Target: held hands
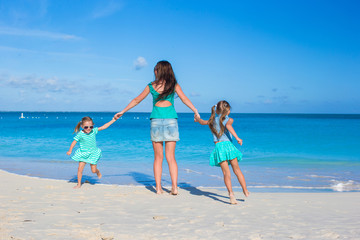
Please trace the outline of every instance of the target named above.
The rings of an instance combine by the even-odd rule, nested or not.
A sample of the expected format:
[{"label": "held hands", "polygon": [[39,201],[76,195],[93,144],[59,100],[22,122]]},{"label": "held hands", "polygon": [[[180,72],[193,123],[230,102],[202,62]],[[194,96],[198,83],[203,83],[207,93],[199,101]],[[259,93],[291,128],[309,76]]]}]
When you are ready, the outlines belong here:
[{"label": "held hands", "polygon": [[69,155],[71,155],[72,151],[69,150],[66,154]]},{"label": "held hands", "polygon": [[198,121],[202,118],[200,118],[200,115],[197,111],[194,115],[194,122],[200,122]]},{"label": "held hands", "polygon": [[199,119],[201,118],[199,113],[198,112],[197,110],[194,115],[196,117]]},{"label": "held hands", "polygon": [[121,116],[125,113],[121,112],[119,112],[114,115],[114,120],[118,120],[120,117],[123,117]]},{"label": "held hands", "polygon": [[199,119],[195,113],[194,115],[194,122],[198,122],[199,120]]}]

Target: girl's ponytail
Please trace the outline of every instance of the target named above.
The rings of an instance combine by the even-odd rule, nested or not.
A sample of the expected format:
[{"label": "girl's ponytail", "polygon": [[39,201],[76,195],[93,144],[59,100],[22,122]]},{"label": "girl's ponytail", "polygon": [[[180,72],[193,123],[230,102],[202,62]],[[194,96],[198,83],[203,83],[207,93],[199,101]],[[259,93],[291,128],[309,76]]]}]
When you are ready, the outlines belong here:
[{"label": "girl's ponytail", "polygon": [[211,109],[211,115],[208,121],[209,129],[210,127],[211,132],[217,136],[218,134],[216,130],[214,125],[215,117],[215,110],[216,106],[214,105]]},{"label": "girl's ponytail", "polygon": [[225,130],[225,125],[224,127],[223,121],[225,120],[226,116],[226,112],[223,111],[219,119],[220,130],[218,134],[220,135],[218,137],[222,136]]},{"label": "girl's ponytail", "polygon": [[[224,134],[225,128],[223,122],[229,112],[230,108],[231,108],[229,103],[227,101],[223,100],[222,100],[212,107],[212,112],[209,120],[208,121],[209,126],[211,131],[215,136],[219,138]],[[218,133],[215,127],[215,113],[221,116],[219,118],[220,131]]]},{"label": "girl's ponytail", "polygon": [[75,133],[79,132],[81,124],[82,124],[82,121],[78,122],[78,123],[75,128],[74,130],[74,134]]}]

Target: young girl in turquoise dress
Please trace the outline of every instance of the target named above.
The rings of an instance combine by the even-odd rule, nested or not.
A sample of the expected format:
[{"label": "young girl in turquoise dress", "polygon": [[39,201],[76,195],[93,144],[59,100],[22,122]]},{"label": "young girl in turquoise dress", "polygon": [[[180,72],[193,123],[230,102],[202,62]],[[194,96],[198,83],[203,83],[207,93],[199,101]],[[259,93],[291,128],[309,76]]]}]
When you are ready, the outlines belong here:
[{"label": "young girl in turquoise dress", "polygon": [[[74,160],[79,162],[77,177],[78,179],[78,184],[74,188],[81,188],[81,182],[83,170],[86,164],[89,163],[91,167],[91,171],[97,174],[99,180],[102,176],[100,172],[97,168],[97,163],[101,156],[101,151],[96,145],[96,136],[99,131],[106,129],[117,120],[113,119],[109,122],[98,128],[94,126],[93,120],[89,117],[83,117],[81,121],[77,124],[73,133],[77,133],[71,145],[67,155],[71,155],[73,149],[78,141],[80,145],[80,148],[76,150],[75,154],[71,158]],[[84,130],[80,131],[80,126]]]},{"label": "young girl in turquoise dress", "polygon": [[137,105],[151,93],[153,100],[153,109],[150,118],[151,124],[150,134],[154,152],[154,174],[156,186],[155,188],[158,195],[163,193],[161,182],[162,170],[162,166],[164,155],[164,141],[165,143],[165,156],[168,163],[172,186],[170,194],[174,195],[178,194],[177,182],[178,176],[178,167],[175,158],[175,152],[176,142],[179,141],[179,135],[177,118],[178,117],[174,107],[174,95],[176,93],[183,103],[193,111],[198,117],[198,111],[183,92],[175,77],[171,64],[167,61],[164,60],[157,63],[154,69],[155,80],[147,85],[140,95],[135,98],[119,113],[115,114],[114,118],[117,119],[123,115],[126,112]]},{"label": "young girl in turquoise dress", "polygon": [[236,139],[239,144],[242,145],[242,141],[237,135],[235,131],[232,126],[233,119],[228,117],[230,113],[230,104],[226,101],[223,100],[214,105],[211,110],[211,114],[210,119],[206,121],[195,115],[195,121],[200,123],[202,125],[208,125],[213,135],[213,139],[215,144],[215,148],[212,152],[210,156],[210,166],[220,166],[222,170],[224,177],[224,181],[229,194],[230,202],[232,204],[237,204],[237,202],[232,189],[230,169],[229,168],[229,164],[231,166],[241,186],[242,186],[243,192],[246,197],[249,195],[249,191],[247,189],[245,179],[243,174],[240,169],[238,163],[242,158],[242,153],[236,148],[232,142],[232,135]]}]

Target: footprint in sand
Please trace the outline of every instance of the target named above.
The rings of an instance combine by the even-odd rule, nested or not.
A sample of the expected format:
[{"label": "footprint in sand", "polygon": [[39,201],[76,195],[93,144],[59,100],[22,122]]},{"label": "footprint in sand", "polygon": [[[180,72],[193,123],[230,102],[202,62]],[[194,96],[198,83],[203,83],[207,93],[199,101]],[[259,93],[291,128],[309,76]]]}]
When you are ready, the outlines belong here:
[{"label": "footprint in sand", "polygon": [[165,216],[154,216],[153,219],[156,220],[160,220],[167,219],[167,217]]}]

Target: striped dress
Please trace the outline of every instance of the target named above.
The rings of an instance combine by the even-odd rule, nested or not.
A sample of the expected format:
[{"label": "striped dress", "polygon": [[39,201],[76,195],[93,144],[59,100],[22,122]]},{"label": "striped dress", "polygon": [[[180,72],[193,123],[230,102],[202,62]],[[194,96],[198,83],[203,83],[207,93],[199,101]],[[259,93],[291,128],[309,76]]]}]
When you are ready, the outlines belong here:
[{"label": "striped dress", "polygon": [[96,135],[98,132],[98,128],[94,128],[89,134],[87,134],[82,131],[79,132],[73,139],[80,143],[80,148],[76,150],[75,154],[72,157],[73,160],[93,164],[97,164],[97,163],[101,156],[101,151],[96,145]]}]

